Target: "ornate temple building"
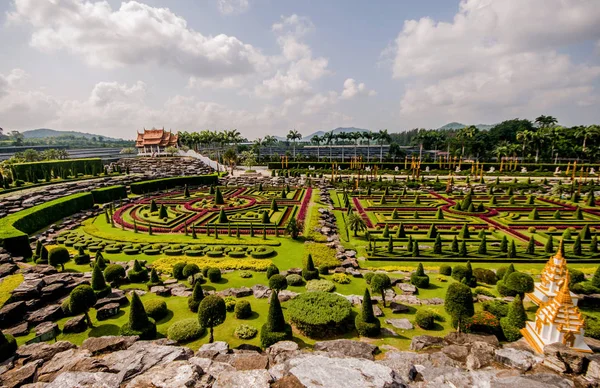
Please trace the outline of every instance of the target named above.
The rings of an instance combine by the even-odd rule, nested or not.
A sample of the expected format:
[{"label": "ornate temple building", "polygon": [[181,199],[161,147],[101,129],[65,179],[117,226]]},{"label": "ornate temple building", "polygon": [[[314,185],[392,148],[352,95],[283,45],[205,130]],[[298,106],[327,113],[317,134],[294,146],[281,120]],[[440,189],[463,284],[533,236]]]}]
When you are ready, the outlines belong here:
[{"label": "ornate temple building", "polygon": [[[525,294],[538,306],[549,301],[557,295],[563,284],[568,279],[567,272],[567,267],[566,260],[564,256],[564,249],[562,239],[559,248],[555,255],[551,256],[541,273],[541,281],[535,283],[534,292]],[[575,307],[577,305],[579,298],[578,294],[571,293],[570,295]]]},{"label": "ornate temple building", "polygon": [[137,133],[136,146],[138,150],[138,155],[145,156],[158,156],[167,155],[166,148],[169,147],[178,147],[178,135],[174,134],[170,131],[166,132],[163,126],[163,129],[154,129],[148,130],[144,129],[143,133]]},{"label": "ornate temple building", "polygon": [[539,353],[543,353],[544,346],[559,342],[577,351],[586,352],[593,352],[584,341],[584,320],[577,306],[578,296],[569,290],[569,275],[564,254],[563,242],[561,241],[558,251],[547,263],[541,274],[541,282],[535,284],[534,292],[526,295],[539,306],[534,323],[529,320],[521,331],[522,335],[533,348]]}]

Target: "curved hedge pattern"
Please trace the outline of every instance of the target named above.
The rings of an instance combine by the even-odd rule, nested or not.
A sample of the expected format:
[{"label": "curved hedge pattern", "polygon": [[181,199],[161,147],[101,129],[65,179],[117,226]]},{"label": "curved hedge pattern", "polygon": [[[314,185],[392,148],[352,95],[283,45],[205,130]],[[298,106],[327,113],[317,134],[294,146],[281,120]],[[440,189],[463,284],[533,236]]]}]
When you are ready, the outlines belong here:
[{"label": "curved hedge pattern", "polygon": [[186,185],[191,186],[207,185],[218,184],[218,174],[208,174],[210,175],[188,176],[178,177],[159,179],[133,183],[129,186],[133,194],[140,194],[157,191],[163,189],[167,189]]}]

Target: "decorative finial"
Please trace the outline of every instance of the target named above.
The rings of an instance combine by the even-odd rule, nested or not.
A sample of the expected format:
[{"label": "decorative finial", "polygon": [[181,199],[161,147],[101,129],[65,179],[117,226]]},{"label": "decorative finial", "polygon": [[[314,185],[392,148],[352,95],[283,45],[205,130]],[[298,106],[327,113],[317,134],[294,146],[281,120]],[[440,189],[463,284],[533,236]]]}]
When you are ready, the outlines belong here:
[{"label": "decorative finial", "polygon": [[556,254],[558,256],[561,258],[564,258],[565,254],[564,245],[564,240],[562,237],[561,240],[560,239],[558,250]]}]

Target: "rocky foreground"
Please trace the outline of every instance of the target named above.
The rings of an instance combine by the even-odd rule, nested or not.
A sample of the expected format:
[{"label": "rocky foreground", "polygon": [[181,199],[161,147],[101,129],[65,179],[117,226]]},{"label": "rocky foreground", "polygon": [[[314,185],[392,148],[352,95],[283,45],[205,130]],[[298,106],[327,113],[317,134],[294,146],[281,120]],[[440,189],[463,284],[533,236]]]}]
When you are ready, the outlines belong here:
[{"label": "rocky foreground", "polygon": [[522,341],[501,347],[494,336],[462,335],[452,333],[444,338],[421,336],[414,338],[411,347],[419,352],[400,351],[391,349],[381,355],[378,348],[365,342],[346,340],[318,341],[312,350],[299,350],[298,344],[290,341],[279,342],[263,352],[250,346],[231,350],[225,341],[204,345],[195,354],[189,348],[178,346],[165,339],[153,341],[138,341],[136,337],[111,337],[89,338],[79,347],[63,340],[52,344],[40,343],[21,346],[14,357],[0,365],[0,381],[2,387],[55,388],[77,387],[128,388],[154,387],[177,388],[211,387],[215,388],[322,387],[334,388],[397,387],[596,387],[600,386],[600,354],[586,355],[574,352],[558,344],[549,346],[544,356],[533,354]]}]

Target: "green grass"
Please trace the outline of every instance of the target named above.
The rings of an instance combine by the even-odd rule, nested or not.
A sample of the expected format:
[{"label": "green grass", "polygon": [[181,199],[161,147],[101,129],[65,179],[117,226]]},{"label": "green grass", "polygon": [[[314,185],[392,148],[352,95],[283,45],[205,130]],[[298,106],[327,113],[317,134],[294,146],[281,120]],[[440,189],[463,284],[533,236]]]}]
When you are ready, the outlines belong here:
[{"label": "green grass", "polygon": [[15,274],[5,277],[0,283],[0,307],[2,307],[10,297],[13,290],[19,286],[23,282],[24,278],[22,274]]}]

